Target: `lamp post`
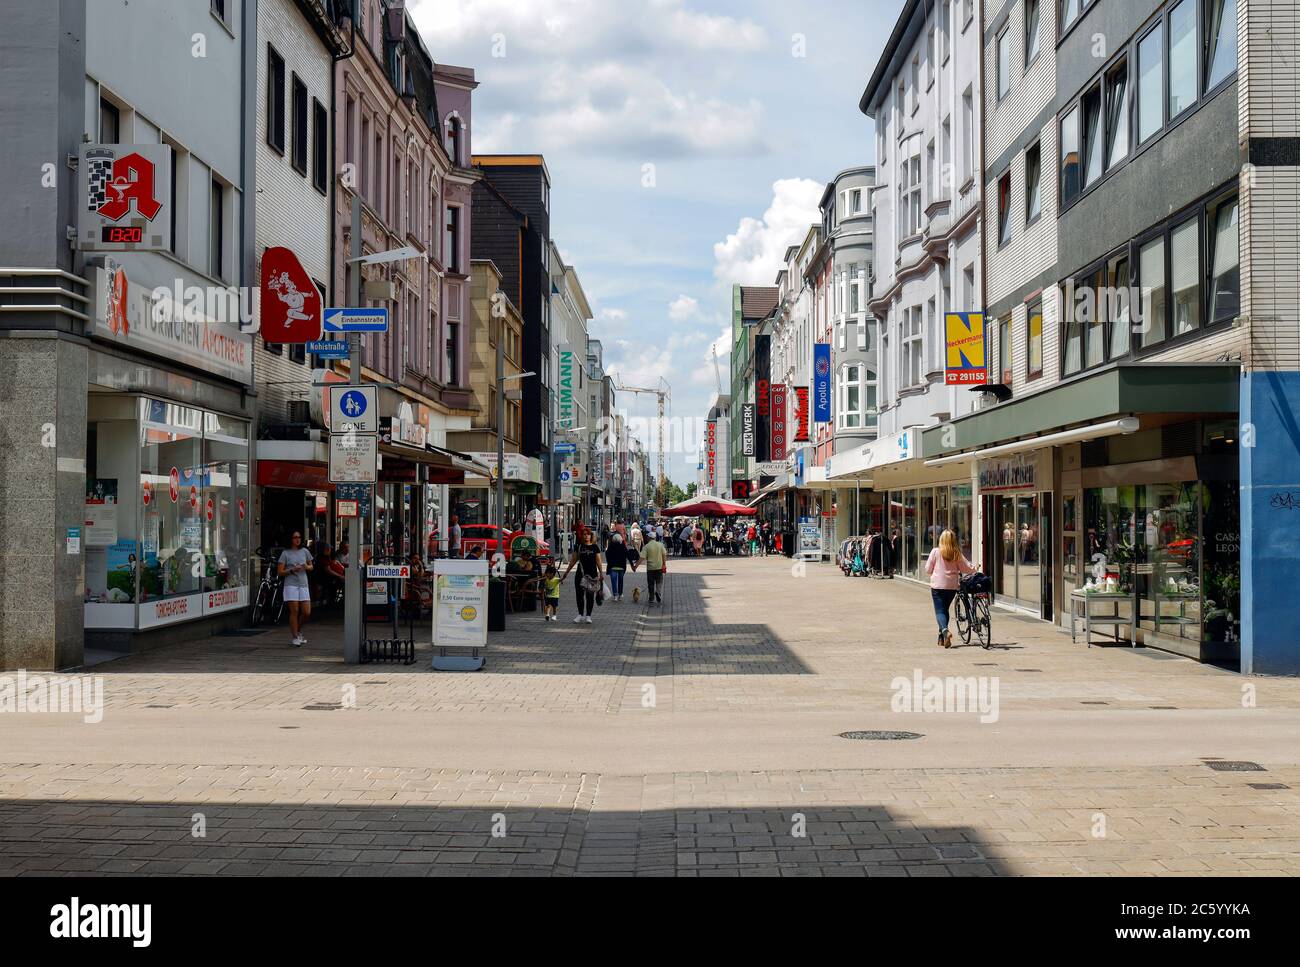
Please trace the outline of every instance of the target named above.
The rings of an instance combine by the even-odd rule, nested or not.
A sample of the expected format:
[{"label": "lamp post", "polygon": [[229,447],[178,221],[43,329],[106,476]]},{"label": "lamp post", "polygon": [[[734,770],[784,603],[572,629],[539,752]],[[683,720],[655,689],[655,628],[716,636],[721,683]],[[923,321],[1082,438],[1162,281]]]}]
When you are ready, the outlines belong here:
[{"label": "lamp post", "polygon": [[497,389],[496,422],[497,445],[496,494],[498,537],[498,553],[504,554],[505,517],[504,512],[504,413],[505,382],[526,378],[538,375],[534,370],[508,376],[504,374],[504,340],[506,321],[504,298],[493,298],[492,314],[499,320],[496,342],[496,385]]},{"label": "lamp post", "polygon": [[[553,553],[560,554],[560,517],[559,513],[561,461],[557,459],[558,455],[552,445],[550,474],[554,504],[553,521],[553,527],[552,531],[556,541],[557,547],[553,549]],[[587,427],[570,427],[563,424],[567,421],[551,421],[552,438],[557,433],[574,434],[587,431]]]}]

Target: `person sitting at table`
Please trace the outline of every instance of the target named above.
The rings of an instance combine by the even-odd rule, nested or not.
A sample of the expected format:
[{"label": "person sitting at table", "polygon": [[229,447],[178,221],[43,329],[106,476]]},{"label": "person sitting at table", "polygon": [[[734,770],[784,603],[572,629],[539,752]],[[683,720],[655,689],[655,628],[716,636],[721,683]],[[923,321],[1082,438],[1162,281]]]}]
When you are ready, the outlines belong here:
[{"label": "person sitting at table", "polygon": [[507,573],[530,576],[536,573],[530,552],[525,551],[521,551],[511,557],[507,565]]}]

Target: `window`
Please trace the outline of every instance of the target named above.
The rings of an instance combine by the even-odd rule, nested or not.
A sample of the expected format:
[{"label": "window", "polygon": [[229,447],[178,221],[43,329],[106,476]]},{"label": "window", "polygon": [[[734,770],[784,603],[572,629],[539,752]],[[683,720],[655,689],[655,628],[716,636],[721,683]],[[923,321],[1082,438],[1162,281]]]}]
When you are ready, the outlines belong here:
[{"label": "window", "polygon": [[328,184],[328,144],[329,132],[327,111],[320,101],[313,99],[313,185],[318,191],[325,192]]},{"label": "window", "polygon": [[459,386],[458,354],[457,349],[458,344],[460,323],[448,322],[446,326],[446,348],[447,386]]},{"label": "window", "polygon": [[448,205],[446,211],[444,250],[445,265],[448,271],[459,273],[460,269],[460,207]]},{"label": "window", "polygon": [[210,202],[210,246],[209,275],[224,281],[226,275],[224,254],[225,244],[224,218],[225,212],[224,185],[214,177],[211,181]]},{"label": "window", "polygon": [[373,197],[370,192],[370,179],[371,165],[370,158],[371,142],[369,117],[364,117],[361,122],[361,150],[360,169],[357,173],[357,187],[361,194],[369,198]]},{"label": "window", "polygon": [[111,103],[101,98],[100,107],[99,142],[105,144],[115,144],[120,143],[120,113],[118,108]]},{"label": "window", "polygon": [[911,179],[911,209],[910,226],[913,234],[920,233],[922,226],[922,185],[921,160],[919,154],[913,156],[910,161]]},{"label": "window", "polygon": [[210,0],[210,12],[224,23],[226,26],[230,26],[227,12],[228,0]]},{"label": "window", "polygon": [[1238,223],[1238,197],[1233,195],[1213,205],[1207,215],[1207,237],[1209,248],[1207,263],[1208,269],[1209,311],[1208,320],[1210,324],[1234,320],[1240,312],[1239,244]]},{"label": "window", "polygon": [[461,141],[461,123],[458,117],[453,116],[448,119],[447,128],[446,150],[453,165],[461,165],[460,145]]},{"label": "window", "polygon": [[936,42],[936,30],[932,24],[927,33],[926,51],[927,73],[927,89],[933,85],[936,74],[937,55]]},{"label": "window", "polygon": [[308,111],[306,86],[295,73],[292,78],[293,137],[291,159],[292,166],[301,173],[305,175],[307,171],[308,147]]},{"label": "window", "polygon": [[1169,38],[1169,74],[1168,117],[1172,120],[1190,108],[1197,99],[1197,49],[1195,0],[1182,0],[1170,10],[1168,22]]},{"label": "window", "polygon": [[1026,225],[1034,222],[1041,214],[1041,143],[1035,143],[1026,150]]},{"label": "window", "polygon": [[267,101],[266,106],[266,139],[268,144],[279,153],[283,155],[285,144],[285,61],[274,48],[268,45]]},{"label": "window", "polygon": [[1204,20],[1205,40],[1204,45],[1205,55],[1203,72],[1205,91],[1211,90],[1226,79],[1237,67],[1237,5],[1235,0],[1205,0]]},{"label": "window", "polygon": [[921,96],[920,69],[919,53],[913,57],[910,70],[910,84],[912,95],[912,103],[911,110],[914,115],[919,108]]},{"label": "window", "polygon": [[1171,290],[1173,305],[1174,336],[1179,336],[1200,328],[1200,292],[1199,223],[1195,217],[1173,229],[1170,236]]},{"label": "window", "polygon": [[842,370],[839,391],[839,424],[841,428],[852,429],[864,426],[862,374],[864,369],[858,365],[849,365]]},{"label": "window", "polygon": [[1139,328],[1141,346],[1146,347],[1158,344],[1166,338],[1167,326],[1165,245],[1163,234],[1140,246],[1138,263],[1139,273],[1138,281],[1142,295],[1142,319]]},{"label": "window", "polygon": [[1041,20],[1040,0],[1025,0],[1025,63],[1027,67],[1034,62],[1040,51]]},{"label": "window", "polygon": [[850,214],[856,215],[862,212],[862,189],[854,189],[849,192]]},{"label": "window", "polygon": [[1076,105],[1063,118],[1060,126],[1061,184],[1060,193],[1062,206],[1067,205],[1078,196],[1080,189],[1080,167],[1078,122],[1079,110]]},{"label": "window", "polygon": [[904,311],[903,324],[901,375],[903,388],[919,386],[923,383],[923,349],[924,343],[921,308],[917,306]]},{"label": "window", "polygon": [[1076,21],[1081,11],[1081,8],[1086,0],[1061,0],[1061,5],[1060,30],[1062,34]]},{"label": "window", "polygon": [[1128,100],[1128,61],[1122,61],[1106,75],[1106,144],[1107,148],[1106,167],[1109,171],[1127,156],[1129,143],[1128,127],[1129,123]]},{"label": "window", "polygon": [[1000,370],[1000,381],[1002,385],[1008,386],[1012,385],[1013,379],[1010,331],[1011,333],[1011,318],[1009,314],[998,322],[998,363]]},{"label": "window", "polygon": [[1011,174],[1009,170],[998,180],[998,239],[1000,247],[1008,244],[1011,237]]},{"label": "window", "polygon": [[1011,40],[1012,36],[1009,27],[1004,27],[1003,31],[997,37],[997,94],[999,102],[1009,94],[1011,83]]},{"label": "window", "polygon": [[1042,301],[1041,297],[1029,304],[1027,312],[1027,343],[1026,348],[1027,370],[1027,378],[1031,380],[1041,376],[1043,371],[1043,348]]},{"label": "window", "polygon": [[1123,253],[1110,259],[1106,268],[1107,304],[1106,318],[1109,329],[1108,358],[1114,360],[1128,354],[1130,346],[1131,318],[1130,260],[1127,249]]},{"label": "window", "polygon": [[940,5],[941,28],[943,39],[943,62],[947,62],[950,56],[952,45],[952,28],[951,5],[950,0],[941,0]]},{"label": "window", "polygon": [[1083,126],[1083,186],[1087,187],[1099,180],[1103,172],[1103,137],[1101,123],[1101,107],[1102,103],[1101,86],[1098,85],[1083,95],[1081,103]]},{"label": "window", "polygon": [[1137,47],[1138,65],[1137,140],[1139,144],[1144,143],[1160,130],[1163,124],[1163,30],[1158,26],[1139,42]]}]

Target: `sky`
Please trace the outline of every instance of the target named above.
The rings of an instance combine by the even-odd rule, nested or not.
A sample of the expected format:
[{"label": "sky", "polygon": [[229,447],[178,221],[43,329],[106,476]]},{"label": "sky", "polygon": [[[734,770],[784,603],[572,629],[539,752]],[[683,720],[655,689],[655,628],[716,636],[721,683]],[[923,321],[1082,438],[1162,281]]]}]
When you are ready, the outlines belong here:
[{"label": "sky", "polygon": [[[654,386],[661,376],[671,385],[670,416],[702,420],[718,382],[712,354],[716,346],[723,391],[728,392],[731,284],[772,285],[787,247],[799,241],[818,218],[817,204],[825,185],[839,170],[873,161],[873,127],[856,105],[902,6],[902,0],[748,0],[411,0],[408,5],[435,62],[474,68],[479,85],[474,95],[471,147],[475,153],[542,153],[552,177],[551,232],[565,262],[575,268],[594,312],[588,335],[603,342],[606,368],[626,385]],[[669,452],[668,476],[682,486],[696,479],[697,452]],[[618,407],[636,418],[654,415],[655,398],[616,393]]]}]

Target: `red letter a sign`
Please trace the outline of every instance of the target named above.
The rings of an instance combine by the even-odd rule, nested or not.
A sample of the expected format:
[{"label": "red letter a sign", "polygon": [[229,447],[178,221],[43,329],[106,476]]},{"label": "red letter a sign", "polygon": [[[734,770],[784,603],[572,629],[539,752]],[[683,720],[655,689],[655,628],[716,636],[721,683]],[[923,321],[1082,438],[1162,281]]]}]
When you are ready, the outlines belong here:
[{"label": "red letter a sign", "polygon": [[303,343],[320,339],[322,332],[322,310],[319,292],[292,251],[282,247],[271,247],[263,253],[260,310],[260,331],[265,341],[273,343]]}]

